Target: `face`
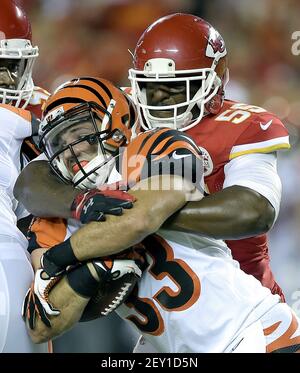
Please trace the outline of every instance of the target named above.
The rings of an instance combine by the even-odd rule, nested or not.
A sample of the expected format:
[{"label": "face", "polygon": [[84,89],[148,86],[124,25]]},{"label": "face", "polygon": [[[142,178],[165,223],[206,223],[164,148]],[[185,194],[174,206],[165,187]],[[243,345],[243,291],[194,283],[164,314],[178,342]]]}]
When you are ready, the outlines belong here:
[{"label": "face", "polygon": [[17,89],[18,85],[23,74],[24,73],[25,67],[26,62],[24,60],[16,59],[0,59],[0,88],[9,89]]},{"label": "face", "polygon": [[92,135],[95,131],[94,127],[90,121],[85,121],[72,126],[64,130],[59,134],[59,138],[57,144],[57,148],[61,149],[76,141],[84,138],[85,136],[90,135],[86,140],[83,140],[75,144],[68,148],[59,156],[64,163],[70,174],[74,176],[80,169],[78,163],[83,167],[89,163],[92,159],[98,155],[99,147],[99,143],[96,137]]},{"label": "face", "polygon": [[[147,104],[150,106],[163,106],[174,105],[179,104],[185,102],[187,97],[186,92],[186,82],[164,82],[160,83],[152,82],[146,83],[146,92]],[[151,115],[161,118],[169,118],[174,116],[174,109],[168,109],[166,110],[149,110]],[[190,86],[190,99],[195,95],[199,88],[199,82],[195,82],[191,81]],[[188,106],[183,106],[178,109],[177,115],[183,114]]]}]

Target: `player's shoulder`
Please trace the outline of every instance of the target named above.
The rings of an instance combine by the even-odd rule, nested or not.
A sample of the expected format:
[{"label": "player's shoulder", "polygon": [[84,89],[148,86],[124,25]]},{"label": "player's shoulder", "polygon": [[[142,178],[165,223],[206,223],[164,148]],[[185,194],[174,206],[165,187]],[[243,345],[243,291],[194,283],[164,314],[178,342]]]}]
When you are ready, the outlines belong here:
[{"label": "player's shoulder", "polygon": [[127,153],[130,154],[147,156],[148,155],[166,154],[178,148],[187,147],[191,149],[194,153],[194,149],[197,153],[198,148],[193,139],[185,133],[178,131],[174,129],[166,128],[158,128],[146,131],[139,134],[131,141],[127,148]]},{"label": "player's shoulder", "polygon": [[214,115],[213,119],[218,122],[227,121],[232,124],[237,124],[250,125],[255,123],[259,123],[267,119],[270,119],[284,127],[284,125],[278,117],[273,113],[269,111],[262,107],[245,103],[229,100],[225,100],[223,106],[221,110],[218,114]]},{"label": "player's shoulder", "polygon": [[225,100],[222,110],[213,118],[216,123],[222,123],[226,126],[228,130],[223,132],[225,137],[232,147],[230,155],[230,159],[234,158],[240,155],[251,153],[267,153],[283,149],[290,149],[288,132],[281,120],[274,114],[261,107],[233,101]]},{"label": "player's shoulder", "polygon": [[7,104],[0,104],[0,112],[1,120],[8,119],[13,117],[15,118],[16,116],[20,118],[30,122],[31,120],[31,115],[30,111]]},{"label": "player's shoulder", "polygon": [[[121,175],[128,185],[134,185],[140,178],[144,179],[155,173],[159,168],[158,164],[167,165],[173,162],[180,161],[181,163],[184,161],[193,163],[195,159],[202,159],[202,152],[192,139],[186,134],[170,128],[159,128],[141,133],[130,142],[127,146],[122,149],[122,153],[118,160],[117,168]],[[167,168],[170,173],[170,167],[167,167]]]}]

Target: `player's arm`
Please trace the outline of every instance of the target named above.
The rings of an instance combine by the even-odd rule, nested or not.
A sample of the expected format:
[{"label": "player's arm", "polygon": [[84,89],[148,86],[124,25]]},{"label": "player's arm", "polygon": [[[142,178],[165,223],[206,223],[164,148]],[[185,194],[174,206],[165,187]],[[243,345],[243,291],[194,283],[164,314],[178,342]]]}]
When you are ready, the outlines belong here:
[{"label": "player's arm", "polygon": [[[35,320],[34,324],[30,326],[28,318],[26,323],[29,335],[34,343],[42,343],[58,336],[64,332],[70,329],[79,321],[84,310],[90,299],[90,297],[80,295],[71,288],[68,282],[67,276],[65,276],[51,289],[48,300],[51,305],[59,310],[60,314],[51,316],[47,315],[48,322],[51,326],[46,325],[44,321],[39,316],[35,316]],[[25,312],[30,313],[28,307]],[[34,309],[30,312],[36,312]],[[26,317],[34,317],[29,315]]]},{"label": "player's arm", "polygon": [[[49,249],[37,248],[32,253],[32,262],[36,273],[34,281],[27,293],[24,301],[22,314],[28,328],[29,333],[34,343],[41,343],[54,338],[73,327],[77,322],[94,317],[98,317],[98,310],[95,314],[87,313],[87,315],[85,310],[91,298],[102,293],[109,282],[117,280],[128,274],[133,274],[135,278],[139,278],[142,273],[140,267],[144,258],[140,260],[138,253],[131,253],[135,256],[119,259],[111,259],[108,266],[108,258],[104,261],[99,259],[86,263],[84,263],[75,268],[70,270],[62,276],[57,278],[48,278],[46,274],[40,267],[40,256]],[[112,312],[116,305],[105,312]],[[122,295],[125,300],[126,294],[123,290]],[[123,299],[118,298],[118,302],[121,303]]]},{"label": "player's arm", "polygon": [[[288,133],[281,121],[273,115],[260,108],[259,114],[252,116],[248,123],[243,123],[243,130],[231,150],[229,157],[230,161],[226,165],[224,169],[225,177],[223,188],[220,192],[215,193],[198,202],[194,202],[189,204],[169,221],[169,228],[193,231],[207,236],[224,239],[240,239],[255,236],[267,232],[273,225],[278,215],[281,196],[281,183],[277,171],[276,151],[290,148],[288,137]],[[263,128],[261,123],[266,123],[267,127]]]},{"label": "player's arm", "polygon": [[[43,265],[47,273],[54,275],[68,265],[87,260],[91,258],[111,255],[119,252],[138,243],[151,234],[157,231],[160,227],[174,212],[183,207],[188,200],[200,200],[203,196],[203,161],[201,152],[192,140],[176,131],[168,130],[162,130],[152,134],[147,134],[143,137],[139,137],[136,141],[140,141],[138,148],[144,147],[147,149],[144,157],[141,149],[139,154],[133,153],[134,160],[127,153],[131,166],[136,159],[136,166],[127,174],[134,175],[138,174],[143,180],[129,192],[136,198],[133,210],[125,210],[124,216],[120,217],[109,216],[106,221],[100,224],[90,223],[80,229],[62,244],[54,247],[43,256]],[[131,143],[126,149],[137,149],[136,144]],[[156,175],[149,178],[149,172]],[[126,183],[131,184],[130,176]],[[158,148],[157,144],[162,144]]]},{"label": "player's arm", "polygon": [[47,160],[38,160],[28,164],[22,171],[17,180],[14,187],[14,195],[26,208],[29,212],[36,216],[47,217],[52,217],[71,218],[71,206],[74,199],[80,192],[80,190],[74,188],[70,185],[64,184],[58,177],[53,174]]},{"label": "player's arm", "polygon": [[58,177],[54,175],[49,165],[48,161],[41,160],[37,160],[28,164],[22,172],[15,185],[14,193],[16,198],[23,202],[24,206],[35,216],[46,217],[74,218],[84,224],[91,221],[101,221],[105,219],[106,214],[121,215],[123,210],[133,207],[131,198],[127,199],[124,193],[114,191],[108,195],[97,189],[92,189],[89,191],[82,191],[60,181]]},{"label": "player's arm", "polygon": [[220,239],[239,239],[258,235],[267,232],[273,224],[275,216],[275,210],[271,203],[263,196],[254,190],[243,186],[236,185],[224,189],[221,191],[208,196],[197,202],[190,202],[182,209],[171,217],[166,223],[165,227],[170,229],[192,231],[203,235]]},{"label": "player's arm", "polygon": [[[68,261],[68,248],[72,247],[72,255],[76,255],[75,260],[77,262],[122,251],[126,248],[140,242],[145,237],[149,234],[156,231],[166,218],[185,203],[187,199],[194,198],[198,194],[193,185],[183,181],[181,177],[175,175],[170,177],[157,176],[140,182],[131,192],[137,199],[135,208],[127,211],[123,217],[117,218],[112,216],[102,223],[90,223],[83,227],[73,234],[69,240],[50,249],[35,249],[32,253],[32,261],[34,268],[37,272],[36,276],[40,276],[40,259],[43,253],[51,254],[55,252],[62,255],[54,255],[54,259],[56,258]],[[64,274],[47,295],[47,303],[45,308],[38,308],[43,317],[36,317],[31,313],[36,312],[38,299],[33,298],[33,288],[27,294],[27,302],[24,307],[23,314],[27,315],[27,324],[30,335],[34,343],[41,343],[57,336],[69,329],[80,320],[82,314],[94,291],[100,287],[96,282],[101,280],[95,272],[95,267],[89,262],[67,274]],[[164,181],[170,183],[171,190],[161,191],[158,187],[164,185]],[[45,314],[45,309],[49,309],[48,304],[51,305],[50,314]],[[37,277],[36,282],[41,281]],[[156,189],[151,192],[151,188]]]},{"label": "player's arm", "polygon": [[[137,200],[134,205],[134,209],[126,210],[121,217],[108,216],[106,221],[100,223],[94,222],[87,224],[78,230],[68,239],[60,244],[56,245],[43,256],[43,266],[49,275],[54,276],[69,265],[70,265],[93,258],[112,255],[120,252],[140,242],[147,236],[157,231],[163,223],[169,216],[182,207],[186,202],[192,198],[201,198],[201,194],[195,190],[195,186],[191,183],[187,182],[183,182],[182,177],[176,175],[170,176],[156,176],[142,181],[138,184],[139,190],[130,190],[130,192]],[[163,184],[166,179],[171,185],[168,190],[161,190]],[[146,190],[154,186],[154,190]]]},{"label": "player's arm", "polygon": [[[75,291],[70,285],[68,281],[67,275],[62,276],[57,283],[50,287],[50,281],[44,283],[39,279],[41,266],[40,265],[40,257],[50,248],[34,248],[31,254],[31,260],[35,273],[35,278],[31,287],[28,291],[25,298],[22,312],[24,321],[26,322],[28,332],[31,338],[34,343],[42,343],[52,339],[64,332],[68,330],[79,321],[84,310],[90,299],[88,295],[84,296]],[[90,263],[85,265],[90,272],[91,278],[85,278],[86,283],[92,282],[92,287],[95,286],[92,279],[99,280],[92,265]],[[42,299],[43,305],[40,301],[38,295],[45,296],[45,289],[48,285],[47,296],[47,301]],[[88,271],[87,273],[82,273],[85,277],[89,275]],[[79,276],[82,269],[76,272]]]}]

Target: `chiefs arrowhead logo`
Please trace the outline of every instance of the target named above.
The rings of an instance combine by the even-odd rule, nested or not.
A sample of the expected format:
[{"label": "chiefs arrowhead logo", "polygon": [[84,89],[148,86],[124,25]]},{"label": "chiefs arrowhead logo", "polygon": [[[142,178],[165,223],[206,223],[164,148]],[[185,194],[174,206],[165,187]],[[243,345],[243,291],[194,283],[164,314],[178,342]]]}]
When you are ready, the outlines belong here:
[{"label": "chiefs arrowhead logo", "polygon": [[222,39],[219,34],[219,37],[215,39],[210,39],[208,43],[210,44],[214,52],[215,53],[220,52],[218,53],[223,53],[225,49],[225,44],[223,39]]},{"label": "chiefs arrowhead logo", "polygon": [[226,49],[224,41],[220,34],[215,30],[214,29],[210,31],[210,33],[206,50],[206,56],[213,58],[214,58],[218,55],[221,57],[226,55]]}]

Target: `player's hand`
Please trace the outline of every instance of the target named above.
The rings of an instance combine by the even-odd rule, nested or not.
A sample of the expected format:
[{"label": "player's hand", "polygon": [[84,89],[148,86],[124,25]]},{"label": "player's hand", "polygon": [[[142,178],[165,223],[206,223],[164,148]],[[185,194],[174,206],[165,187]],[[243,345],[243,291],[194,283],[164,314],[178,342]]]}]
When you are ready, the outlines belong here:
[{"label": "player's hand", "polygon": [[117,280],[124,276],[124,275],[132,273],[139,279],[142,275],[142,270],[139,261],[135,260],[127,259],[108,259],[107,260],[95,259],[92,261],[93,265],[96,270],[99,277],[103,282],[108,282]]},{"label": "player's hand", "polygon": [[77,195],[74,200],[71,207],[72,218],[78,220],[82,223],[85,224],[91,221],[105,221],[105,214],[114,215],[121,215],[124,209],[129,209],[133,207],[133,202],[135,201],[135,197],[126,192],[119,190],[115,190],[100,188],[102,189],[94,189],[82,192]]},{"label": "player's hand", "polygon": [[44,324],[48,327],[52,327],[48,316],[56,316],[60,314],[60,311],[51,305],[48,298],[50,291],[53,287],[60,279],[60,277],[49,277],[43,269],[39,269],[35,274],[34,281],[31,286],[27,292],[23,303],[22,310],[22,316],[25,322],[27,322],[30,328],[35,329],[36,317],[39,317]]}]

